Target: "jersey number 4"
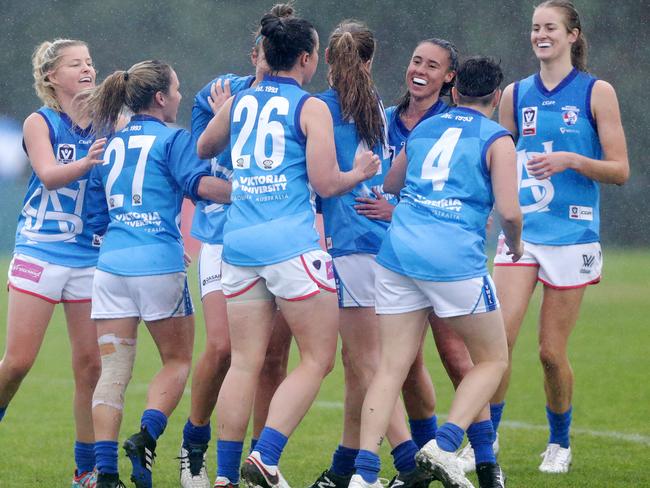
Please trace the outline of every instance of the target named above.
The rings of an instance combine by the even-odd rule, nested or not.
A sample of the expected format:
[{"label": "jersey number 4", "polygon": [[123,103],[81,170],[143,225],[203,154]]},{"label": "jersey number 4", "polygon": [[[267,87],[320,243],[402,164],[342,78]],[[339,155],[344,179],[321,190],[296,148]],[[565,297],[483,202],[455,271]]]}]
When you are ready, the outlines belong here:
[{"label": "jersey number 4", "polygon": [[450,161],[463,129],[460,128],[448,128],[436,142],[429,151],[422,164],[421,178],[424,180],[430,180],[434,191],[442,191],[446,182],[449,177],[450,167]]},{"label": "jersey number 4", "polygon": [[[131,186],[131,206],[141,206],[143,199],[142,193],[145,170],[149,153],[157,137],[148,135],[135,135],[128,138],[128,149],[140,149],[140,151],[133,176]],[[114,157],[114,162],[107,179],[105,189],[109,210],[124,206],[124,194],[112,194],[113,186],[123,170],[125,159],[126,150],[124,140],[118,137],[113,139],[106,150],[105,155],[105,164],[108,164],[112,157]]]}]

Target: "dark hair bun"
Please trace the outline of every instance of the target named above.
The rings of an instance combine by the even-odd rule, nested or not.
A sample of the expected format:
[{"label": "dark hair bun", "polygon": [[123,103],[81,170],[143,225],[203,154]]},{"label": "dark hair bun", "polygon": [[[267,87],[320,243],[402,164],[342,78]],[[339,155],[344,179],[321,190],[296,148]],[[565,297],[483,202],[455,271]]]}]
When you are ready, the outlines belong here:
[{"label": "dark hair bun", "polygon": [[261,20],[261,34],[265,37],[272,38],[280,38],[286,36],[286,27],[283,19],[273,14],[270,13],[263,16]]}]

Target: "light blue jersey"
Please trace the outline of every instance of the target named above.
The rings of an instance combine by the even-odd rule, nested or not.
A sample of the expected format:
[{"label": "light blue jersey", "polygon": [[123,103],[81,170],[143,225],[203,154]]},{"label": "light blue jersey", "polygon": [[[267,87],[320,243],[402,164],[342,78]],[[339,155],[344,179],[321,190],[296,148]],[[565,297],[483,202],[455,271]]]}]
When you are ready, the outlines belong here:
[{"label": "light blue jersey", "polygon": [[134,115],[126,127],[117,133],[108,143],[104,155],[105,163],[93,168],[90,186],[103,188],[110,218],[110,222],[101,247],[97,268],[110,273],[123,276],[143,276],[172,273],[184,271],[183,244],[180,229],[181,206],[184,195],[198,200],[197,189],[201,177],[209,175],[209,162],[197,158],[190,133],[184,130],[167,127],[162,121],[148,115]]},{"label": "light blue jersey", "polygon": [[[32,173],[17,226],[15,252],[27,255],[55,264],[74,268],[94,266],[97,261],[99,242],[96,238],[93,244],[93,232],[86,224],[89,205],[86,196],[88,178],[87,174],[57,190],[47,190],[36,174]],[[48,126],[51,145],[58,165],[68,164],[85,157],[94,140],[90,128],[83,130],[75,126],[67,114],[45,107],[37,111],[44,119]]]},{"label": "light blue jersey", "polygon": [[[357,185],[349,192],[340,196],[321,199],[321,209],[324,221],[325,236],[328,252],[334,257],[357,253],[377,254],[380,245],[389,223],[384,221],[371,219],[357,213],[354,207],[357,197],[375,198],[373,190],[380,192],[393,205],[397,205],[397,198],[393,195],[384,193],[383,184],[385,176],[390,168],[391,154],[387,146],[378,144],[372,151],[382,158],[382,166],[375,176]],[[353,121],[343,119],[337,90],[330,89],[317,96],[327,104],[333,119],[336,154],[340,170],[344,172],[352,170],[356,153],[368,150],[367,145],[359,139],[356,126]]]},{"label": "light blue jersey", "polygon": [[542,153],[565,151],[576,153],[595,159],[601,159],[602,153],[595,122],[591,110],[591,93],[596,79],[588,74],[574,69],[557,87],[550,91],[544,87],[538,73],[515,83],[513,96],[514,104],[514,117],[518,132],[517,153],[520,188],[519,196],[524,218],[522,238],[527,242],[546,245],[568,245],[595,242],[599,241],[599,187],[597,182],[569,169],[539,181],[527,173],[526,164],[529,159]]},{"label": "light blue jersey", "polygon": [[[211,244],[223,244],[223,230],[229,205],[206,201],[199,201],[196,205],[190,234],[199,241]],[[230,88],[233,95],[244,89],[249,88],[255,79],[254,75],[242,77],[232,74],[227,74],[216,78],[202,88],[195,97],[192,112],[192,136],[196,142],[214,115],[208,101],[212,84],[219,79],[230,80]],[[230,148],[211,159],[211,171],[213,176],[226,180],[230,180],[232,173],[232,166],[230,158]]]},{"label": "light blue jersey", "polygon": [[230,264],[241,266],[258,266],[278,263],[319,248],[319,238],[315,228],[314,194],[308,182],[306,163],[306,138],[300,126],[300,115],[303,104],[310,96],[291,78],[267,76],[257,87],[242,91],[234,99],[231,111],[231,155],[233,167],[232,190],[232,203],[228,211],[224,234],[223,260]]},{"label": "light blue jersey", "polygon": [[475,110],[459,107],[421,122],[412,132],[407,141],[406,152],[408,163],[404,187],[400,195],[401,199],[393,215],[392,222],[377,257],[378,263],[393,271],[417,279],[431,281],[455,281],[486,276],[485,227],[494,201],[490,175],[487,167],[486,154],[491,144],[498,138],[511,136],[504,128]]},{"label": "light blue jersey", "polygon": [[[402,150],[411,131],[405,127],[399,116],[396,105],[386,108],[386,117],[388,121],[388,137],[389,143],[393,156],[397,156]],[[451,108],[440,98],[431,106],[420,120],[418,124],[427,119],[436,115],[448,112]]]}]

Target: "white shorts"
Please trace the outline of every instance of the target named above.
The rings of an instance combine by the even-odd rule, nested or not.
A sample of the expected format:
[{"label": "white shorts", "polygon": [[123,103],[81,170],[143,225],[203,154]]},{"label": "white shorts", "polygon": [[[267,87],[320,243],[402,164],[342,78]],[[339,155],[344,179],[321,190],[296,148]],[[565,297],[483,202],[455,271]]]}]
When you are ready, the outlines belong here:
[{"label": "white shorts", "polygon": [[91,298],[91,292],[95,267],[74,268],[50,263],[22,254],[15,254],[10,264],[8,272],[8,286],[18,291],[38,297],[51,303],[68,302],[89,302]]},{"label": "white shorts", "polygon": [[375,255],[364,253],[362,254],[352,254],[334,258],[334,264],[336,280],[336,284],[340,308],[353,307],[375,307],[375,275],[378,264],[375,259]]},{"label": "white shorts", "polygon": [[221,278],[222,258],[223,245],[219,244],[212,244],[202,243],[200,251],[198,264],[199,282],[200,295],[202,300],[209,293],[222,290]]},{"label": "white shorts", "polygon": [[499,309],[499,304],[495,291],[494,283],[489,275],[457,281],[443,282],[424,281],[412,278],[399,274],[379,265],[377,269],[375,281],[376,291],[376,314],[394,314],[405,313],[432,307],[437,316],[443,318],[483,313]]},{"label": "white shorts", "polygon": [[332,258],[329,254],[321,250],[313,250],[283,262],[264,266],[248,267],[231,265],[224,261],[222,267],[222,286],[224,295],[228,299],[232,299],[241,295],[252,289],[259,280],[265,280],[265,286],[270,294],[265,296],[254,295],[256,300],[263,299],[272,300],[273,296],[292,301],[303,300],[319,293],[321,289],[331,292],[336,291]]},{"label": "white shorts", "polygon": [[504,237],[500,235],[494,262],[494,266],[532,266],[538,268],[538,280],[550,287],[557,289],[568,289],[584,287],[588,285],[597,283],[601,280],[602,266],[602,255],[600,243],[596,242],[583,244],[556,246],[541,245],[524,242],[524,254],[518,262],[512,263],[511,257],[506,254],[508,248],[504,241]]},{"label": "white shorts", "polygon": [[152,321],[170,318],[187,316],[193,314],[193,309],[185,272],[146,276],[121,276],[96,269],[93,285],[93,294],[91,318],[96,319],[110,319],[132,317],[138,317],[146,321]]}]

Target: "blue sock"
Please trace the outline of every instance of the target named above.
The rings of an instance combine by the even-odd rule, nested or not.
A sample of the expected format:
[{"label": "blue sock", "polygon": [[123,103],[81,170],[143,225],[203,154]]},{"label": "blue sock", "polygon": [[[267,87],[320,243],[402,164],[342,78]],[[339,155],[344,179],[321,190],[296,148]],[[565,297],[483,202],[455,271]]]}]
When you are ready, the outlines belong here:
[{"label": "blue sock", "polygon": [[211,437],[211,428],[210,423],[204,426],[196,426],[188,419],[183,430],[183,445],[194,444],[209,444]]},{"label": "blue sock", "polygon": [[74,456],[78,474],[91,471],[95,468],[95,456],[94,443],[83,443],[75,440],[74,451]]},{"label": "blue sock", "polygon": [[435,438],[437,429],[437,418],[435,414],[432,417],[424,419],[416,419],[418,420],[409,419],[409,422],[412,438],[418,448],[422,448],[426,443]]},{"label": "blue sock", "polygon": [[567,412],[559,414],[552,412],[547,405],[546,410],[547,418],[549,423],[550,431],[549,443],[555,443],[564,448],[568,448],[570,444],[569,437],[569,432],[572,419],[572,408],[571,406]]},{"label": "blue sock", "polygon": [[253,452],[254,451],[258,441],[259,440],[255,438],[251,438],[249,454]]},{"label": "blue sock", "polygon": [[495,434],[491,420],[484,420],[486,421],[477,422],[470,425],[467,430],[467,437],[474,451],[476,464],[485,463],[496,463],[496,458],[493,449],[493,445]]},{"label": "blue sock", "polygon": [[96,466],[99,473],[114,474],[118,473],[118,441],[97,441],[94,446],[96,461]]},{"label": "blue sock", "polygon": [[354,472],[355,461],[360,449],[354,449],[339,445],[333,455],[330,471],[339,476],[351,476]]},{"label": "blue sock", "polygon": [[376,454],[366,450],[360,449],[355,462],[356,475],[357,473],[368,483],[375,483],[377,480],[381,465],[379,456]]},{"label": "blue sock", "polygon": [[436,437],[436,441],[439,448],[448,452],[455,452],[460,446],[464,437],[464,432],[462,428],[452,423],[447,422],[437,430]]},{"label": "blue sock", "polygon": [[278,465],[280,457],[285,446],[286,446],[288,439],[284,434],[270,427],[264,427],[261,433],[258,441],[254,450],[259,451],[262,462],[268,465]]},{"label": "blue sock", "polygon": [[144,427],[152,438],[156,441],[161,436],[165,429],[167,424],[167,416],[161,411],[153,409],[148,409],[143,412],[141,420],[141,427]]},{"label": "blue sock", "polygon": [[391,452],[396,470],[400,473],[408,473],[416,469],[415,459],[415,455],[418,451],[418,447],[413,440],[407,440],[395,447]]},{"label": "blue sock", "polygon": [[7,409],[6,405],[5,407],[0,407],[0,421],[2,421],[2,420],[5,415]]},{"label": "blue sock", "polygon": [[505,402],[494,404],[490,404],[490,414],[493,427],[495,434],[498,430],[502,415],[505,404]]},{"label": "blue sock", "polygon": [[217,475],[227,477],[232,484],[238,484],[239,480],[239,470],[243,448],[243,442],[233,441],[217,440],[217,467],[218,465]]}]

